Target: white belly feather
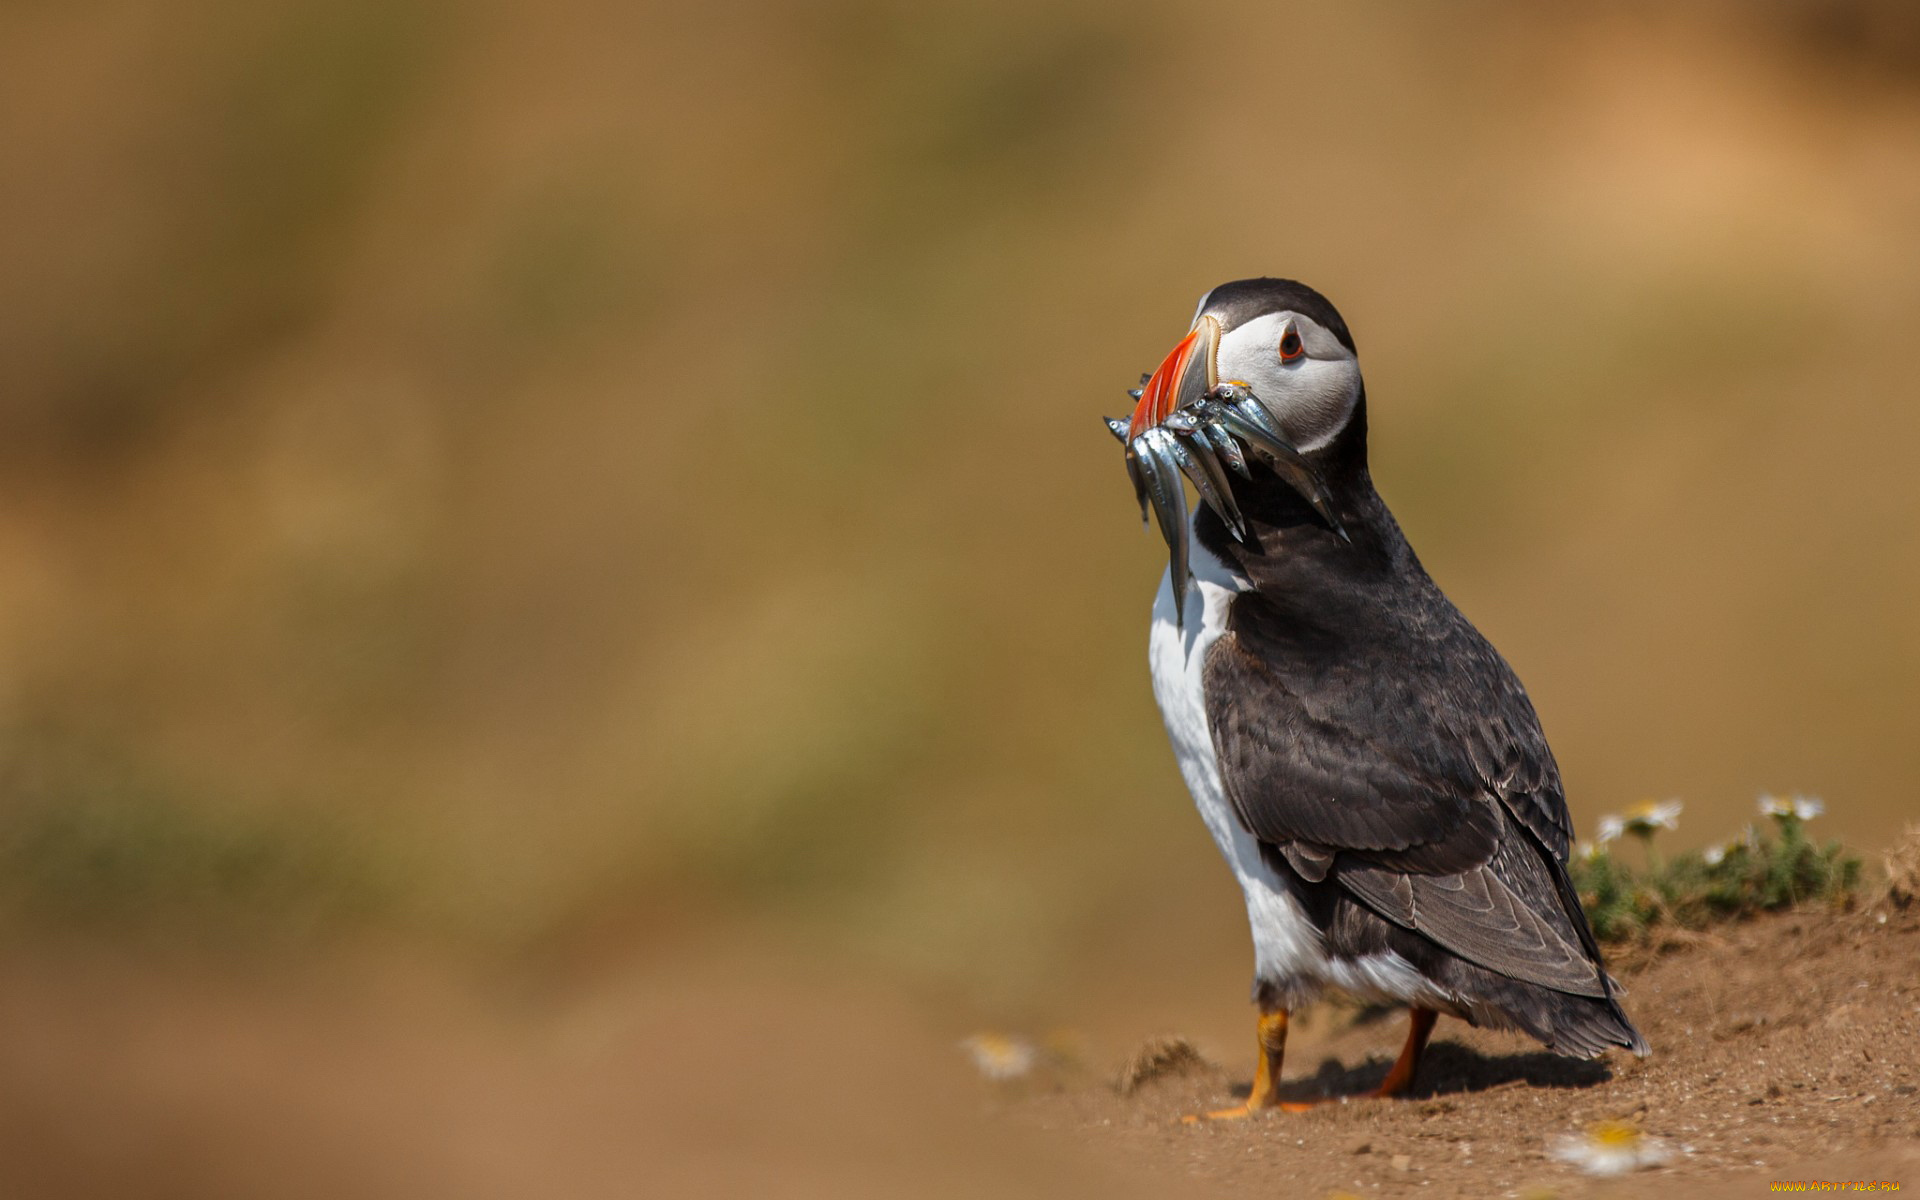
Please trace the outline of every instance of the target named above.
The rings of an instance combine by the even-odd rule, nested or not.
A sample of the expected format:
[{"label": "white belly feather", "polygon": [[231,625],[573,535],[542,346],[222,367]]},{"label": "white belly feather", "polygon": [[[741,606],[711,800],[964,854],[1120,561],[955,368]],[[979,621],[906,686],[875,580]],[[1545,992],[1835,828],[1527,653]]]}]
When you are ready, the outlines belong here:
[{"label": "white belly feather", "polygon": [[1347,960],[1330,956],[1287,881],[1262,860],[1257,843],[1237,819],[1225,794],[1207,716],[1202,675],[1207,653],[1224,631],[1232,596],[1252,586],[1193,537],[1190,554],[1191,578],[1183,625],[1175,616],[1170,575],[1164,575],[1155,601],[1150,638],[1150,658],[1154,689],[1181,772],[1203,819],[1244,891],[1255,952],[1255,980],[1277,987],[1287,1006],[1305,1003],[1323,986],[1333,986],[1365,999],[1402,1003],[1416,1002],[1445,1009],[1452,1005],[1402,957],[1392,952]]}]

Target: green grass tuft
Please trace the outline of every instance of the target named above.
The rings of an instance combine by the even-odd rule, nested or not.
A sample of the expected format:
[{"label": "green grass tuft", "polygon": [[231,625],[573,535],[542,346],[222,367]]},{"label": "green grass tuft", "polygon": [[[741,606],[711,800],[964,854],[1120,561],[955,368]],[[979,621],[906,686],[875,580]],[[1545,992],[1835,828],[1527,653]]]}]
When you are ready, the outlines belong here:
[{"label": "green grass tuft", "polygon": [[1807,837],[1803,818],[1790,814],[1772,813],[1779,837],[1771,839],[1750,827],[1745,836],[1708,852],[1687,852],[1664,861],[1652,852],[1652,832],[1643,833],[1647,865],[1636,870],[1603,844],[1573,857],[1569,870],[1596,936],[1605,943],[1640,940],[1660,925],[1696,930],[1714,923],[1810,903],[1843,906],[1851,901],[1861,881],[1862,861],[1833,839],[1819,844]]}]

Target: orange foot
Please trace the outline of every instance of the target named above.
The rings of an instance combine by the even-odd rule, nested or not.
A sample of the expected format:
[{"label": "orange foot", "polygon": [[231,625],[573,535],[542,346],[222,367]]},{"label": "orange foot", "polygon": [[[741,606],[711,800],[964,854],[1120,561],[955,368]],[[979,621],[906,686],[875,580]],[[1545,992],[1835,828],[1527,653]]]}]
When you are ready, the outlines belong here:
[{"label": "orange foot", "polygon": [[[1183,1124],[1197,1124],[1203,1120],[1245,1119],[1272,1110],[1295,1113],[1306,1112],[1320,1104],[1336,1101],[1344,1102],[1350,1097],[1328,1097],[1309,1102],[1280,1102],[1275,1095],[1283,1058],[1287,1026],[1287,1011],[1281,1010],[1260,1015],[1257,1042],[1260,1054],[1254,1083],[1247,1101],[1234,1107],[1182,1117]],[[1407,1041],[1380,1086],[1359,1098],[1386,1098],[1401,1096],[1412,1088],[1419,1061],[1438,1017],[1431,1009],[1412,1008]]]},{"label": "orange foot", "polygon": [[1371,1098],[1384,1098],[1402,1095],[1411,1089],[1420,1059],[1437,1019],[1437,1014],[1434,1010],[1415,1007],[1410,1010],[1410,1021],[1407,1039],[1400,1054],[1380,1086],[1366,1095]]},{"label": "orange foot", "polygon": [[1282,1067],[1288,1022],[1288,1012],[1285,1008],[1262,1012],[1258,1019],[1256,1041],[1258,1055],[1255,1079],[1247,1100],[1239,1105],[1202,1114],[1192,1114],[1182,1118],[1183,1124],[1196,1124],[1204,1120],[1227,1120],[1250,1118],[1268,1110],[1305,1111],[1308,1106],[1279,1102],[1275,1094]]}]

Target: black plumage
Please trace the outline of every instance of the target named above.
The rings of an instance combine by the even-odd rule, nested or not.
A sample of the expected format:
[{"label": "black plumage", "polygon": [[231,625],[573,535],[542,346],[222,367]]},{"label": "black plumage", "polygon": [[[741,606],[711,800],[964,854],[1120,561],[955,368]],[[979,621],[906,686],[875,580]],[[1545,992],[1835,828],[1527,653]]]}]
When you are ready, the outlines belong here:
[{"label": "black plumage", "polygon": [[1224,329],[1229,331],[1254,318],[1278,311],[1292,311],[1311,318],[1328,329],[1348,351],[1356,351],[1355,343],[1343,318],[1327,298],[1311,287],[1293,280],[1263,277],[1226,283],[1212,289],[1202,301],[1202,309],[1220,320]]}]

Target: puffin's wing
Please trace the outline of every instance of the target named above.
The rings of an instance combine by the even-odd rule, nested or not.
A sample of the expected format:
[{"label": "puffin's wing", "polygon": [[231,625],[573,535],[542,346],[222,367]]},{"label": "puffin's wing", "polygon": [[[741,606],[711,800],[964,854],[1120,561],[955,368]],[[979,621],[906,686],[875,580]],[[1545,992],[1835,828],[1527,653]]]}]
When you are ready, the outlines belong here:
[{"label": "puffin's wing", "polygon": [[1455,612],[1370,655],[1347,643],[1335,652],[1271,623],[1283,619],[1251,596],[1235,601],[1228,632],[1210,650],[1204,674],[1208,713],[1226,791],[1242,824],[1260,841],[1275,847],[1308,879],[1332,878],[1386,919],[1424,934],[1455,954],[1514,977],[1581,994],[1607,995],[1591,938],[1562,868],[1570,833],[1558,773],[1525,693],[1499,655]]},{"label": "puffin's wing", "polygon": [[1560,890],[1538,849],[1516,830],[1502,840],[1493,862],[1452,876],[1409,874],[1362,863],[1337,864],[1331,878],[1384,918],[1425,935],[1459,956],[1508,976],[1566,992],[1604,998],[1611,995],[1594,952],[1587,949],[1583,918],[1569,913]]},{"label": "puffin's wing", "polygon": [[1243,594],[1233,603],[1227,632],[1210,649],[1203,673],[1208,716],[1225,781],[1243,822],[1259,839],[1279,845],[1299,841],[1334,849],[1367,852],[1383,865],[1427,873],[1457,872],[1489,861],[1510,818],[1564,863],[1572,836],[1557,767],[1527,696],[1505,661],[1447,604],[1415,635],[1324,646],[1255,595]]}]

